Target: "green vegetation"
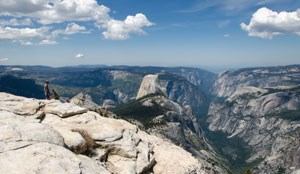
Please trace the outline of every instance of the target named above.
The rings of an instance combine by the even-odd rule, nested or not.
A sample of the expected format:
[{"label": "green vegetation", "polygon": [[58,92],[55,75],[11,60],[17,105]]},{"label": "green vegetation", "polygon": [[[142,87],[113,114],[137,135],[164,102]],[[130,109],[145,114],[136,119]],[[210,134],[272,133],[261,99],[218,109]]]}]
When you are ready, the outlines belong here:
[{"label": "green vegetation", "polygon": [[206,132],[206,135],[211,142],[214,147],[215,147],[216,151],[228,160],[228,164],[230,168],[233,173],[242,173],[247,169],[249,168],[248,164],[246,163],[246,159],[250,158],[251,151],[247,144],[242,141],[242,139],[236,137],[232,138],[227,138],[228,135],[222,132],[213,132],[209,131],[211,132]]},{"label": "green vegetation", "polygon": [[228,134],[218,131],[215,132],[208,129],[208,123],[205,122],[206,118],[201,118],[200,123],[201,126],[209,142],[213,147],[218,154],[225,160],[225,165],[228,166],[232,173],[237,174],[245,173],[246,172],[256,166],[261,160],[253,162],[254,163],[246,163],[246,161],[250,156],[252,152],[250,148],[241,138],[235,137],[231,138],[227,138]]},{"label": "green vegetation", "polygon": [[276,174],[285,174],[286,169],[282,167],[280,167],[277,172]]},{"label": "green vegetation", "polygon": [[240,100],[249,100],[257,98],[255,94],[253,93],[244,93],[246,94],[239,95],[238,98]]},{"label": "green vegetation", "polygon": [[153,101],[152,104],[154,106],[145,106],[141,103],[147,98],[157,96],[157,94],[150,94],[150,95],[143,97],[137,100],[133,100],[125,104],[120,105],[113,109],[112,111],[116,114],[122,118],[127,119],[133,119],[138,121],[142,123],[145,127],[149,127],[153,126],[152,120],[157,116],[165,114],[166,110],[160,106],[160,105]]},{"label": "green vegetation", "polygon": [[266,117],[274,117],[286,120],[293,121],[300,121],[300,110],[290,110],[282,112],[281,113],[266,115]]},{"label": "green vegetation", "polygon": [[292,121],[300,121],[300,110],[290,110],[292,111],[288,111],[278,114],[277,116],[283,119],[289,120]]},{"label": "green vegetation", "polygon": [[247,169],[245,173],[246,174],[252,174],[251,170],[249,169]]}]

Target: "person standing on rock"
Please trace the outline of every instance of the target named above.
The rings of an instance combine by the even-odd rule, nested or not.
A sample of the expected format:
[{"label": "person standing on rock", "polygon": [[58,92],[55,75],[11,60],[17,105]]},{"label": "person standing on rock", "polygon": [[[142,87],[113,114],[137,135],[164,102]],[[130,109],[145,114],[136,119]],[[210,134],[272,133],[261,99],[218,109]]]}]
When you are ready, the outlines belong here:
[{"label": "person standing on rock", "polygon": [[49,85],[49,81],[46,81],[44,85],[44,91],[46,99],[50,100],[50,94]]}]

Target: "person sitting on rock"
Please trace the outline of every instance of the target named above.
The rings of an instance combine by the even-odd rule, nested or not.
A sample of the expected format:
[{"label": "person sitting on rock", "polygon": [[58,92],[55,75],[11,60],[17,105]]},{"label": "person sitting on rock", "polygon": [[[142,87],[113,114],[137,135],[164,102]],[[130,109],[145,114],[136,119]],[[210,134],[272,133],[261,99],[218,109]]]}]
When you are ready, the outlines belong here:
[{"label": "person sitting on rock", "polygon": [[52,98],[56,100],[59,100],[60,98],[56,91],[53,89],[52,88],[53,97]]},{"label": "person sitting on rock", "polygon": [[49,85],[49,81],[46,81],[44,85],[44,91],[46,99],[50,100],[50,94]]}]

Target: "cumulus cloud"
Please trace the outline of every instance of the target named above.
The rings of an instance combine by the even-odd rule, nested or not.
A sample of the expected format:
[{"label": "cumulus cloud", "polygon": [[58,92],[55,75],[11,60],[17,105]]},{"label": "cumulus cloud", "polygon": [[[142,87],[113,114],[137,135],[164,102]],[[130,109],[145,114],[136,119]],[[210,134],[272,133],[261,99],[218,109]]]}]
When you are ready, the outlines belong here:
[{"label": "cumulus cloud", "polygon": [[104,18],[108,17],[108,14],[110,10],[107,6],[99,5],[96,0],[50,0],[52,1],[46,0],[11,0],[9,1],[0,1],[0,15],[13,16],[25,16],[33,18],[38,18],[38,22],[44,24],[60,23],[68,21],[86,21],[100,18]]},{"label": "cumulus cloud", "polygon": [[141,34],[145,34],[145,32],[141,29],[144,27],[153,25],[146,17],[146,16],[140,13],[139,13],[134,16],[127,16],[127,18],[123,21],[111,20],[104,25],[102,26],[107,29],[103,34],[105,39],[120,40],[124,40],[129,38],[131,33]]},{"label": "cumulus cloud", "polygon": [[74,57],[79,59],[80,58],[84,58],[85,57],[84,54],[79,53],[75,55],[76,56]]},{"label": "cumulus cloud", "polygon": [[44,35],[48,30],[49,29],[45,27],[37,28],[20,28],[2,27],[0,25],[0,40],[20,40],[25,39],[40,38],[44,36]]},{"label": "cumulus cloud", "polygon": [[86,28],[86,27],[78,25],[79,24],[73,23],[69,23],[66,28],[65,30],[56,30],[52,32],[52,35],[55,37],[59,35],[70,35],[80,33],[89,33]]},{"label": "cumulus cloud", "polygon": [[300,35],[300,9],[296,10],[298,11],[290,12],[283,11],[281,12],[276,12],[264,7],[259,9],[253,14],[249,24],[248,25],[244,23],[241,24],[241,28],[248,33],[249,36],[254,36],[263,38],[267,38],[271,39],[273,37],[277,35],[286,34],[293,34]]},{"label": "cumulus cloud", "polygon": [[[36,24],[44,26],[52,27],[53,29],[50,34],[52,38],[49,38],[49,33],[43,37],[45,43],[50,40],[54,42],[54,38],[60,35],[69,35],[79,33],[88,33],[88,29],[84,26],[80,26],[74,22],[93,22],[98,29],[103,31],[102,34],[105,39],[121,40],[128,39],[131,34],[145,34],[142,28],[154,25],[146,17],[143,13],[139,13],[134,16],[129,16],[123,21],[114,19],[109,16],[110,9],[103,5],[98,4],[97,0],[10,0],[8,1],[0,1],[0,17],[5,16],[11,18],[10,20],[0,20],[0,26],[18,26]],[[57,25],[53,24],[61,24],[64,23],[69,23],[65,30],[57,29]],[[25,28],[10,28],[10,30],[25,30]],[[9,39],[6,35],[5,39]],[[36,28],[31,30],[37,30]],[[31,37],[35,39],[35,36]]]}]

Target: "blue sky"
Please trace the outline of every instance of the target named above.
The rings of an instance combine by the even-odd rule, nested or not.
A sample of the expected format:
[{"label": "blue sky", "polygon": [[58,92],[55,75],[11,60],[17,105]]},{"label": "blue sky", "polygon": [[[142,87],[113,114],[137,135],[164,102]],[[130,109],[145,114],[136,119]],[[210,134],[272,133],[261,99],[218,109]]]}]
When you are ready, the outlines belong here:
[{"label": "blue sky", "polygon": [[9,65],[38,65],[63,66],[85,64],[130,65],[183,66],[235,67],[266,66],[296,64],[300,64],[300,9],[300,1],[294,0],[253,0],[246,2],[242,0],[150,0],[104,0],[96,2],[95,0],[40,0],[36,1],[30,0],[13,0],[9,3],[4,0],[0,0],[0,64]]}]

